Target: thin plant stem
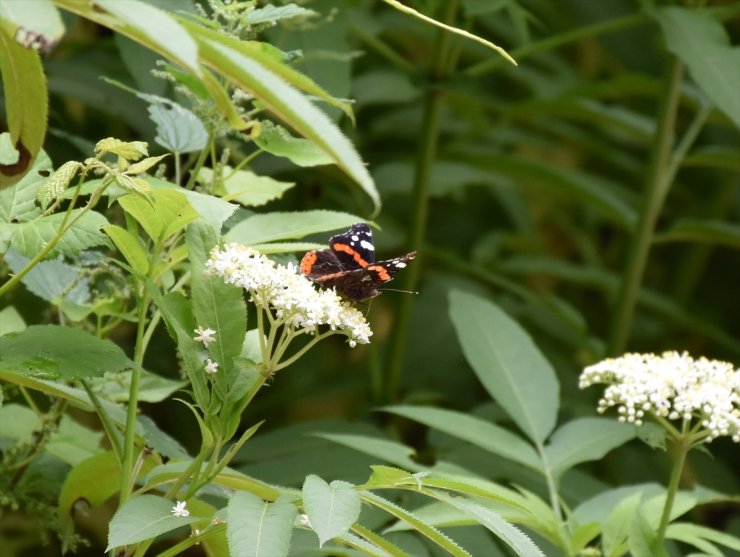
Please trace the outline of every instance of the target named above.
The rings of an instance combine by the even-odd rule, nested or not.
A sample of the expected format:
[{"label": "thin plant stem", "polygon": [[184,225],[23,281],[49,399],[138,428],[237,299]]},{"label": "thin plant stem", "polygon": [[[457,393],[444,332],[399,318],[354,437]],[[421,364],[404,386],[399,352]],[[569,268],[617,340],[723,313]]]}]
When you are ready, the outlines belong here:
[{"label": "thin plant stem", "polygon": [[666,498],[656,538],[656,548],[662,546],[670,519],[672,509],[678,489],[683,469],[687,455],[692,446],[689,435],[682,435],[676,442],[677,453],[674,460],[667,490]]},{"label": "thin plant stem", "polygon": [[208,141],[205,147],[201,151],[192,170],[191,169],[191,174],[189,179],[185,186],[185,189],[193,189],[198,174],[200,170],[204,164],[208,155],[210,151],[209,145],[214,142],[214,138],[212,134],[213,133],[209,133]]},{"label": "thin plant stem", "polygon": [[681,94],[681,85],[683,77],[683,64],[676,58],[672,56],[662,97],[647,175],[644,200],[636,229],[631,240],[626,264],[620,286],[612,321],[608,349],[610,354],[622,353],[628,339],[638,295],[654,234],[656,222],[671,184],[666,173],[671,162],[671,148],[674,136],[675,125]]},{"label": "thin plant stem", "polygon": [[[421,144],[417,157],[412,198],[411,230],[409,243],[412,248],[417,248],[423,244],[428,216],[429,190],[432,168],[436,155],[440,131],[440,123],[443,106],[443,98],[435,85],[444,80],[451,69],[447,64],[451,38],[450,33],[440,30],[437,35],[433,57],[431,77],[432,83],[424,98],[421,137]],[[386,400],[391,402],[397,399],[400,387],[410,324],[413,297],[409,296],[401,300],[397,317],[386,380]],[[403,288],[415,292],[423,254],[419,255],[415,264],[408,267]],[[457,9],[457,1],[449,1],[445,21],[452,20]]]}]

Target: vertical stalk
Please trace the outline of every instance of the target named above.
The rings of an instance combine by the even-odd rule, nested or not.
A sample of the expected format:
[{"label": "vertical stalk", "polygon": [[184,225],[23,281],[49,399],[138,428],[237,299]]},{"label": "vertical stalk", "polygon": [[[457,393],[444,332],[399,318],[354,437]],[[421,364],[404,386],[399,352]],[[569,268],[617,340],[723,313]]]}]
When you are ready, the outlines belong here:
[{"label": "vertical stalk", "polygon": [[654,233],[655,225],[672,181],[666,172],[671,161],[671,152],[683,78],[683,64],[676,58],[672,56],[662,95],[656,133],[654,137],[643,202],[637,226],[632,238],[613,316],[608,347],[611,354],[623,353],[629,335],[640,285],[642,281]]},{"label": "vertical stalk", "polygon": [[680,481],[687,454],[691,448],[691,441],[689,435],[685,433],[677,439],[676,447],[678,451],[672,468],[667,491],[666,498],[656,539],[656,550],[662,546],[670,519],[671,512]]},{"label": "vertical stalk", "polygon": [[[428,210],[428,193],[432,166],[436,156],[440,130],[439,127],[443,98],[436,85],[444,80],[452,69],[448,65],[448,55],[451,37],[450,33],[439,29],[436,39],[430,75],[431,84],[425,95],[423,105],[423,116],[420,147],[417,156],[412,197],[412,212],[410,220],[411,229],[409,243],[412,248],[419,249],[423,243],[426,229]],[[405,357],[413,297],[408,295],[402,299],[397,317],[388,366],[386,389],[387,400],[391,402],[397,399]],[[414,290],[418,282],[423,254],[420,254],[414,264],[408,267],[405,278],[404,289]],[[457,0],[452,0],[447,3],[443,21],[447,23],[453,20],[458,4]]]}]

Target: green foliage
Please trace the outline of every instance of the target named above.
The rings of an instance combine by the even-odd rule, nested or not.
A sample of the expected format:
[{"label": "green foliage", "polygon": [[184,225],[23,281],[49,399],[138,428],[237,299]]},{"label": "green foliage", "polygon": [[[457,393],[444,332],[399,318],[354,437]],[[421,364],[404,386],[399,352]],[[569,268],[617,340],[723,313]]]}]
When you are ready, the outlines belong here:
[{"label": "green foliage", "polygon": [[[0,469],[0,547],[10,555],[83,554],[86,535],[91,554],[162,555],[585,556],[737,554],[736,399],[705,398],[703,406],[677,411],[677,403],[735,389],[738,356],[737,226],[738,46],[733,44],[740,8],[722,1],[682,2],[487,0],[346,3],[341,0],[267,1],[37,0],[33,15],[24,1],[0,0],[1,133],[0,138]],[[361,243],[368,265],[343,277],[366,282],[383,274],[372,265],[413,250],[419,255],[395,278],[401,291],[352,305],[299,273],[302,253],[327,249],[327,238],[363,220],[373,225],[376,251]],[[607,359],[601,376],[578,380],[580,369],[624,351],[692,350],[710,358],[677,365],[666,389],[642,394],[659,381]],[[578,389],[600,383],[607,389],[596,413],[593,392]]]}]

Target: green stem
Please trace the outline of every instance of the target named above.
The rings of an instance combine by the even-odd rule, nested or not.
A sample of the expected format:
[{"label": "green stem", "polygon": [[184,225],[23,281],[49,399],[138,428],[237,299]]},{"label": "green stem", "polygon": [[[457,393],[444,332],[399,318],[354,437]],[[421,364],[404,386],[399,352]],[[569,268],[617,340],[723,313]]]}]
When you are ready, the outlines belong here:
[{"label": "green stem", "polygon": [[185,189],[193,189],[197,176],[200,170],[204,164],[208,155],[210,151],[209,145],[213,143],[214,139],[213,135],[209,133],[208,143],[207,144],[200,153],[198,158],[193,168],[189,179],[185,186]]},{"label": "green stem", "polygon": [[658,125],[653,143],[645,190],[645,197],[637,226],[632,238],[614,312],[609,341],[609,353],[616,354],[623,352],[629,335],[640,285],[642,281],[653,239],[656,222],[671,184],[666,173],[670,164],[671,149],[681,93],[681,85],[683,77],[683,64],[677,59],[672,57],[661,101],[657,123]]},{"label": "green stem", "polygon": [[[430,179],[439,141],[441,113],[444,99],[435,85],[444,80],[451,69],[447,64],[451,37],[450,33],[440,30],[437,35],[432,62],[431,83],[424,99],[420,149],[417,156],[414,185],[412,195],[413,212],[411,216],[411,231],[409,245],[417,250],[423,243],[428,218],[429,190]],[[402,298],[397,316],[386,381],[386,396],[388,401],[395,401],[398,397],[408,338],[413,296]],[[421,265],[421,260],[407,268],[404,286],[405,290],[415,291],[418,283]],[[449,1],[444,21],[452,20],[457,9],[457,1]]]},{"label": "green stem", "polygon": [[683,469],[687,455],[692,446],[689,436],[685,435],[678,439],[676,445],[678,452],[675,458],[671,472],[666,498],[656,539],[656,548],[662,545],[669,522],[672,509],[678,489]]}]

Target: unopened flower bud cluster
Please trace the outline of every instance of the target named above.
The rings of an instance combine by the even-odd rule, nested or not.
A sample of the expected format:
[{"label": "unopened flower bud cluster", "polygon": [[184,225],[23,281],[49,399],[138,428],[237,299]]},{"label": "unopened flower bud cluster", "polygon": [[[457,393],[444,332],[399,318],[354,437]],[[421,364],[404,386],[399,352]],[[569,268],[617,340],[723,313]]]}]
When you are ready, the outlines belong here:
[{"label": "unopened flower bud cluster", "polygon": [[314,334],[320,325],[328,325],[331,329],[344,332],[349,338],[350,346],[369,343],[372,332],[362,313],[341,298],[332,290],[316,290],[312,282],[299,273],[295,265],[282,266],[275,263],[255,250],[239,244],[231,244],[213,250],[206,264],[206,272],[222,277],[225,282],[240,286],[250,293],[252,302],[260,308],[273,311],[278,320],[298,331]]},{"label": "unopened flower bud cluster", "polygon": [[696,418],[707,433],[707,442],[722,436],[730,436],[735,443],[740,442],[740,370],[733,367],[730,363],[703,358],[695,359],[686,354],[671,351],[661,355],[649,354],[626,354],[618,358],[604,360],[585,369],[580,377],[580,389],[596,384],[609,384],[599,402],[598,411],[602,413],[615,405],[622,421],[641,425],[646,414],[650,413],[671,420],[684,420],[688,422]]}]

